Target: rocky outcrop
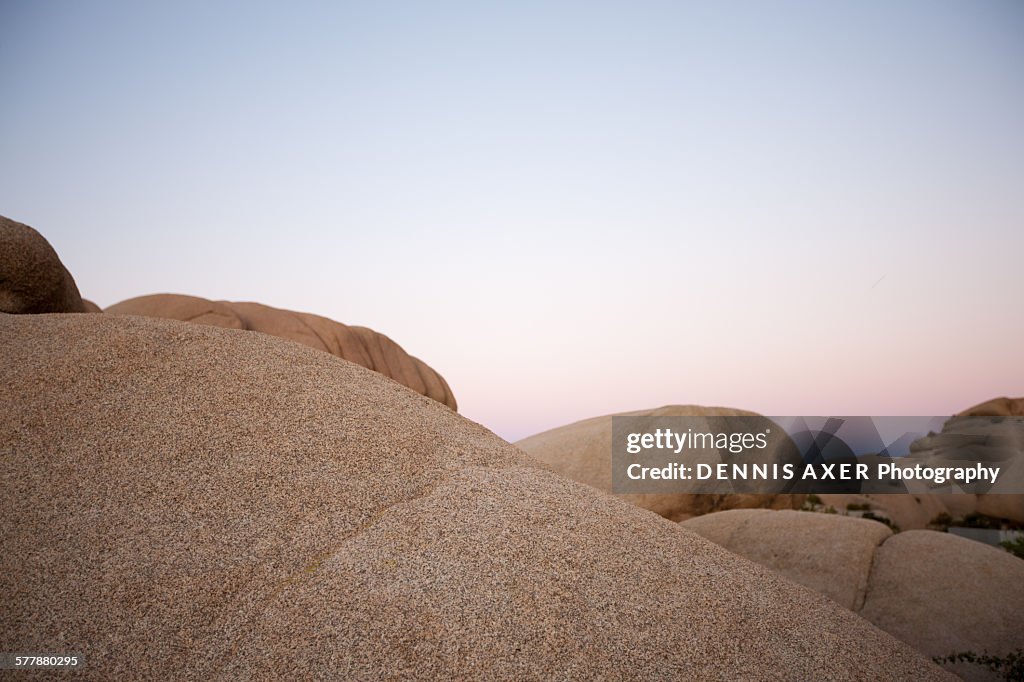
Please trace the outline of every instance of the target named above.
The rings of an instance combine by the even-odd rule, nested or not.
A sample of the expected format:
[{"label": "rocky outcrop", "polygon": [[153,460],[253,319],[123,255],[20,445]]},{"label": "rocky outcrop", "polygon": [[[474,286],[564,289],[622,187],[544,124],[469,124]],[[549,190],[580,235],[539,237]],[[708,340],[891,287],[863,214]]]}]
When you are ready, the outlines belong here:
[{"label": "rocky outcrop", "polygon": [[875,548],[892,535],[892,531],[881,523],[841,516],[794,511],[775,511],[759,509],[742,509],[709,514],[681,522],[684,527],[749,559],[779,572],[788,578],[827,596],[848,609],[856,611],[863,605]]},{"label": "rocky outcrop", "polygon": [[[965,496],[974,500],[974,513],[1024,524],[1024,495],[1018,491],[1024,490],[1024,418],[1014,415],[974,415],[953,417],[944,424],[941,432],[924,437],[913,443],[907,461],[930,466],[953,466],[980,462],[987,466],[999,467],[999,478],[984,493]],[[960,496],[943,495],[943,501]]]},{"label": "rocky outcrop", "polygon": [[1024,397],[1018,398],[1000,397],[983,402],[959,413],[959,416],[1024,416]]},{"label": "rocky outcrop", "polygon": [[902,643],[830,601],[667,521],[548,471],[479,425],[366,369],[282,339],[166,320],[106,315],[0,316],[1,476],[0,651],[75,651],[86,656],[85,676],[107,679],[652,679],[944,679],[943,671]]},{"label": "rocky outcrop", "polygon": [[[1024,647],[1024,561],[996,548],[949,534],[924,530],[892,534],[886,526],[873,521],[828,514],[761,510],[739,510],[717,513],[685,521],[681,525],[726,548],[825,595],[933,658],[966,652],[1004,656]],[[977,665],[951,663],[947,667],[970,680],[990,680],[989,670]]]},{"label": "rocky outcrop", "polygon": [[[560,474],[604,491],[612,491],[612,471],[611,460],[613,416],[711,416],[758,416],[754,413],[738,409],[687,405],[674,405],[659,408],[591,418],[537,434],[516,442],[517,446],[550,466]],[[679,520],[715,511],[738,508],[799,508],[805,496],[800,495],[726,494],[652,494],[618,495],[622,499],[672,520]]]},{"label": "rocky outcrop", "polygon": [[935,467],[972,465],[976,462],[999,467],[1000,471],[997,481],[982,494],[958,491],[950,493],[951,487],[932,494],[904,494],[854,495],[824,494],[820,496],[824,506],[831,506],[841,511],[848,505],[869,506],[872,512],[890,519],[901,529],[924,529],[940,518],[958,520],[976,514],[1024,525],[1024,496],[1017,491],[1024,490],[1024,399],[1003,397],[982,403],[946,420],[940,431],[917,439],[910,446],[910,454],[900,462],[905,466],[921,465]]},{"label": "rocky outcrop", "polygon": [[0,216],[0,312],[14,314],[63,313],[91,312],[83,302],[73,278],[47,240],[38,232],[27,225]]},{"label": "rocky outcrop", "polygon": [[115,315],[137,315],[171,319],[218,327],[256,331],[291,340],[345,359],[382,374],[455,410],[458,403],[444,378],[424,362],[408,354],[396,343],[386,336],[365,327],[349,326],[317,315],[280,309],[256,303],[217,301],[176,294],[156,294],[129,299],[108,307],[104,312]]},{"label": "rocky outcrop", "polygon": [[[867,598],[859,614],[930,657],[943,657],[962,652],[986,653],[1001,656],[1024,648],[1024,561],[1000,549],[953,535],[931,531],[910,531],[890,537],[876,550]],[[956,671],[968,677],[986,678],[985,670],[953,665]]]}]

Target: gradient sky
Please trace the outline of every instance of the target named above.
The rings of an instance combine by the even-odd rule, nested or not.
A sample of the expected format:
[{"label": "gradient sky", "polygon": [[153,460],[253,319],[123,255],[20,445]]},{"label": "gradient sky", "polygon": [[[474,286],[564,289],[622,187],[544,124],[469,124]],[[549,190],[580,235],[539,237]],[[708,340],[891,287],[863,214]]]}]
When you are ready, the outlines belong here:
[{"label": "gradient sky", "polygon": [[990,397],[1024,394],[1024,2],[1007,1],[366,3],[0,2],[0,213],[35,226],[53,243],[85,296],[104,306],[139,294],[174,292],[302,309],[386,333],[448,378],[464,414],[511,440],[588,416],[673,403],[724,404],[772,414],[948,414]]}]

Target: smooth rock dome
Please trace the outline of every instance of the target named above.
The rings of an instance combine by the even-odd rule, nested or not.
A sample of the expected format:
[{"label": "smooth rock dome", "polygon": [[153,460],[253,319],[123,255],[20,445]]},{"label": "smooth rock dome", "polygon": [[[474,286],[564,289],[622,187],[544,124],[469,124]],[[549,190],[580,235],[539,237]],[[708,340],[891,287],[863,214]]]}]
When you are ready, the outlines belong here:
[{"label": "smooth rock dome", "polygon": [[[564,476],[607,492],[612,491],[612,473],[611,460],[613,416],[677,416],[698,417],[731,416],[760,416],[756,413],[738,409],[689,405],[672,405],[656,408],[590,418],[539,433],[516,442],[517,446]],[[650,493],[618,495],[622,499],[676,521],[715,511],[736,508],[799,508],[805,495],[727,494]]]},{"label": "smooth rock dome", "polygon": [[75,281],[47,240],[32,227],[0,216],[0,313],[21,314],[56,313],[82,313],[91,311],[83,302]]},{"label": "smooth rock dome", "polygon": [[346,325],[318,315],[281,309],[257,303],[218,301],[176,294],[155,294],[129,299],[108,307],[104,312],[117,315],[137,315],[178,320],[219,327],[256,331],[291,340],[351,361],[378,372],[457,411],[457,402],[448,384],[441,375],[421,360],[408,354],[392,339],[368,328]]},{"label": "smooth rock dome", "polygon": [[101,315],[0,316],[2,473],[0,650],[80,651],[88,662],[83,676],[108,679],[483,678],[546,679],[947,679],[945,672],[907,646],[839,606],[668,521],[547,471],[511,445],[447,408],[353,363],[281,339],[165,320]]}]

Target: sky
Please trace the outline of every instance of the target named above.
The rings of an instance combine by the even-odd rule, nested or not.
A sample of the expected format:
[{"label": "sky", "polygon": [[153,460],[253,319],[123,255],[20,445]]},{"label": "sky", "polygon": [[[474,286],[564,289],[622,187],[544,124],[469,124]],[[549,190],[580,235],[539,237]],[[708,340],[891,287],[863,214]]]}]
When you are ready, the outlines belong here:
[{"label": "sky", "polygon": [[86,297],[104,307],[133,296],[163,292],[252,301],[318,314],[383,332],[446,376],[465,415],[511,440],[590,416],[677,403],[732,406],[770,414],[943,415],[999,395],[1024,395],[1024,274],[1024,3],[1017,1],[694,2],[90,2],[0,1],[0,214],[34,226],[51,241]]}]

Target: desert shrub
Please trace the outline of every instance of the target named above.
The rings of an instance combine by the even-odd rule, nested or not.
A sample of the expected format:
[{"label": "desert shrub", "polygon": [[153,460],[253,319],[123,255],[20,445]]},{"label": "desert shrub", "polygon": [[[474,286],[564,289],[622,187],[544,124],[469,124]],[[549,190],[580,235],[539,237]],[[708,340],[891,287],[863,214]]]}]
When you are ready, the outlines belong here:
[{"label": "desert shrub", "polygon": [[983,666],[994,672],[1002,674],[1003,678],[1007,680],[1024,682],[1024,649],[1018,649],[1004,656],[993,656],[985,653],[979,654],[971,651],[955,653],[944,657],[936,657],[932,660],[939,664],[950,663],[965,663]]},{"label": "desert shrub", "polygon": [[1020,558],[1024,559],[1024,536],[1019,536],[1013,540],[1007,540],[1000,542],[1000,545],[1008,552]]},{"label": "desert shrub", "polygon": [[861,518],[877,521],[886,525],[895,533],[901,532],[899,526],[890,519],[884,516],[878,515],[868,511],[863,514]]},{"label": "desert shrub", "polygon": [[814,494],[808,494],[800,508],[802,511],[817,511],[822,504],[821,498]]},{"label": "desert shrub", "polygon": [[961,525],[964,527],[986,529],[997,529],[1001,528],[1002,524],[1000,520],[995,518],[976,513],[972,513],[965,516]]}]

